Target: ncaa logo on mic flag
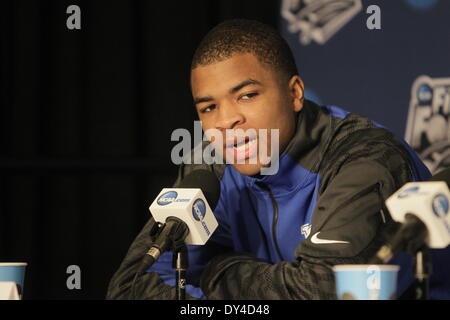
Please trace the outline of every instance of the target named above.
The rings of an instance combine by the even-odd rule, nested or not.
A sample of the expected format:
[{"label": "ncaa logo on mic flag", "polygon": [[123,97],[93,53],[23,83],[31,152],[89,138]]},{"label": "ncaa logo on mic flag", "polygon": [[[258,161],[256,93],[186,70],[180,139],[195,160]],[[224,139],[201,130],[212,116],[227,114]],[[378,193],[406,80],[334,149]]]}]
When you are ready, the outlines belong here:
[{"label": "ncaa logo on mic flag", "polygon": [[193,216],[197,221],[201,221],[203,220],[206,213],[206,206],[203,200],[201,199],[196,199],[192,206],[192,212]]},{"label": "ncaa logo on mic flag", "polygon": [[404,198],[409,196],[410,195],[419,191],[419,186],[413,186],[415,187],[408,188],[404,190],[398,194],[398,198]]},{"label": "ncaa logo on mic flag", "polygon": [[176,191],[170,191],[163,194],[157,199],[157,203],[162,206],[167,205],[175,201],[178,195]]},{"label": "ncaa logo on mic flag", "polygon": [[432,204],[433,210],[436,216],[440,217],[444,217],[447,215],[449,208],[449,202],[446,196],[442,194],[439,194],[433,198]]},{"label": "ncaa logo on mic flag", "polygon": [[208,237],[211,233],[209,229],[204,220],[204,218],[206,214],[206,206],[205,202],[201,199],[200,198],[196,200],[195,200],[192,206],[192,212],[193,216],[196,220],[200,222],[207,236],[208,234]]},{"label": "ncaa logo on mic flag", "polygon": [[445,226],[447,230],[447,231],[450,235],[450,227],[447,221],[446,216],[449,210],[449,203],[448,199],[445,195],[441,194],[437,194],[434,198],[432,202],[432,206],[434,214],[439,218],[440,218],[442,222]]}]

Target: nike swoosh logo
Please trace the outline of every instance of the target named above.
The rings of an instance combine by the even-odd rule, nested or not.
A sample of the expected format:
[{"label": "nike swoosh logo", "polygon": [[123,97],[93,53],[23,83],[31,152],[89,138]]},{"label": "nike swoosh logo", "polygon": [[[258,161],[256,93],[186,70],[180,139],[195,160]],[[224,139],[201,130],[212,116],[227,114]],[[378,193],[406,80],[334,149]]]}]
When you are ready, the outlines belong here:
[{"label": "nike swoosh logo", "polygon": [[318,236],[320,233],[321,232],[316,232],[311,238],[311,242],[315,244],[348,244],[351,242],[347,241],[335,240],[322,239],[318,238]]}]

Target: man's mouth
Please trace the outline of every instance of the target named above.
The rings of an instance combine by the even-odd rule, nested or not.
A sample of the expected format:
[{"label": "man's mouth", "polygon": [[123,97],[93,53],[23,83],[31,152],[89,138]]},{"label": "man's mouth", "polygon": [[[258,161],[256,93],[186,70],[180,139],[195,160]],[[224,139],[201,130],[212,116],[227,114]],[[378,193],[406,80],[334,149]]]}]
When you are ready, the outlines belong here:
[{"label": "man's mouth", "polygon": [[233,141],[227,143],[226,146],[227,153],[231,153],[234,157],[234,159],[240,160],[244,160],[252,157],[256,155],[257,147],[257,137],[246,137],[243,139],[236,139]]}]

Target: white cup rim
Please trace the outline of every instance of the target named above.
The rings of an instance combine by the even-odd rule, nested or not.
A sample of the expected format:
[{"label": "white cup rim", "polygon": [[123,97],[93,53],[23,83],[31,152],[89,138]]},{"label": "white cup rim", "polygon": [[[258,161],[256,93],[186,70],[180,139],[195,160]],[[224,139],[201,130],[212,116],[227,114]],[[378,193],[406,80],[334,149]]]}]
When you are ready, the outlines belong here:
[{"label": "white cup rim", "polygon": [[3,266],[27,266],[28,264],[29,263],[19,262],[0,262],[0,267]]},{"label": "white cup rim", "polygon": [[400,268],[400,266],[396,265],[376,264],[350,264],[346,265],[336,265],[333,267],[333,271],[335,272],[350,271],[364,271],[368,270],[369,267],[376,267],[380,269],[380,271],[393,271],[398,272]]}]

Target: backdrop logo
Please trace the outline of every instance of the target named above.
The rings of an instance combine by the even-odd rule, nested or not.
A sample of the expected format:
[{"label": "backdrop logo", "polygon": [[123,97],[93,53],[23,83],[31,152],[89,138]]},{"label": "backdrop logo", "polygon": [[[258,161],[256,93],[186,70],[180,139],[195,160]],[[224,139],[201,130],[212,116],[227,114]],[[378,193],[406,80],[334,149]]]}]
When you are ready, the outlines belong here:
[{"label": "backdrop logo", "polygon": [[313,40],[319,44],[323,44],[327,41],[353,18],[362,8],[361,0],[282,0],[281,16],[289,22],[288,31],[292,33],[300,32],[299,36],[299,40],[302,45],[307,45]]},{"label": "backdrop logo", "polygon": [[175,201],[178,195],[177,192],[173,191],[170,191],[163,194],[157,199],[157,203],[160,205],[167,205]]},{"label": "backdrop logo", "polygon": [[435,173],[450,166],[450,78],[431,78],[427,76],[420,76],[415,81],[412,87],[405,139],[418,154],[422,160],[432,173]]}]

